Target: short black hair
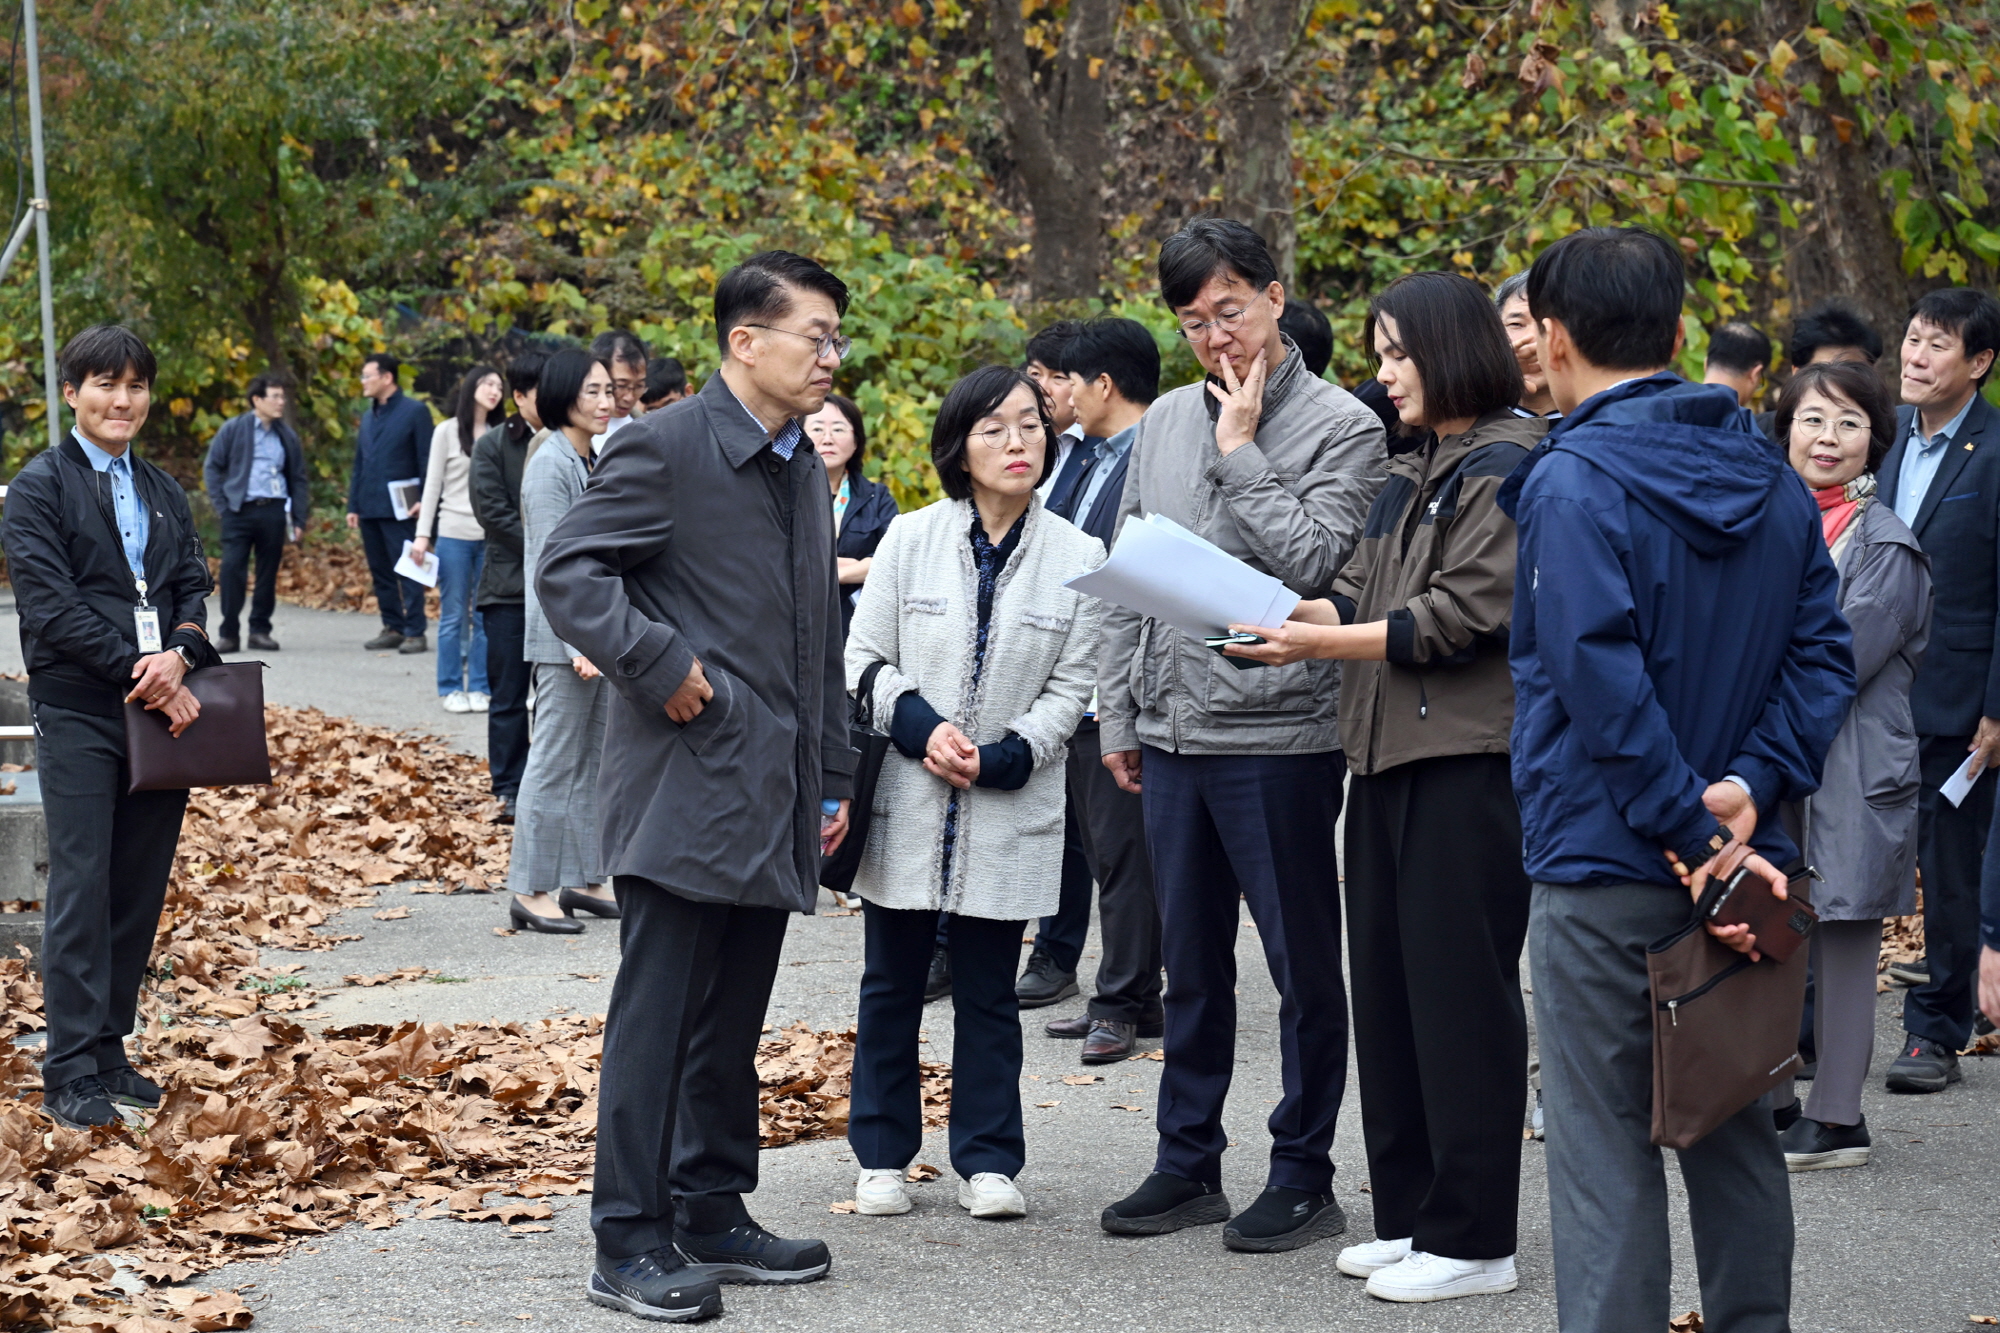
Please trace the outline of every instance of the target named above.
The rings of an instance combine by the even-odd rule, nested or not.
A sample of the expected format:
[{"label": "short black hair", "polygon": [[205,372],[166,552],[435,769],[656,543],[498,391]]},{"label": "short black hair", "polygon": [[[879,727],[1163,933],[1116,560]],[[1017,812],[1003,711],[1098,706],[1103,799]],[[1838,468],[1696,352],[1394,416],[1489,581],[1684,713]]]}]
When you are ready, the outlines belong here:
[{"label": "short black hair", "polygon": [[844,468],[851,478],[858,481],[864,477],[862,465],[867,445],[867,438],[864,420],[858,405],[846,396],[836,393],[829,393],[824,404],[834,406],[848,422],[855,439],[855,447]]},{"label": "short black hair", "polygon": [[1327,316],[1308,299],[1288,299],[1278,321],[1279,330],[1291,339],[1304,359],[1305,364],[1314,376],[1323,376],[1330,364],[1333,348],[1333,331]]},{"label": "short black hair", "polygon": [[[1968,287],[1938,289],[1926,294],[1915,303],[1910,312],[1910,322],[1921,319],[1958,337],[1961,342],[1964,356],[1969,360],[1985,350],[2000,352],[2000,300],[1981,290]],[[1990,362],[1986,373],[1976,377],[1975,384],[1983,385],[1994,369]]]},{"label": "short black hair", "polygon": [[1816,389],[1851,401],[1869,417],[1871,439],[1864,470],[1872,474],[1878,470],[1894,442],[1896,411],[1885,384],[1869,365],[1853,361],[1834,361],[1797,367],[1779,398],[1774,415],[1773,428],[1777,445],[1789,456],[1789,436],[1794,417],[1806,392]]},{"label": "short black hair", "polygon": [[267,396],[272,389],[287,391],[290,385],[285,377],[268,372],[255,377],[250,383],[247,392],[247,398],[252,401],[259,400]]},{"label": "short black hair", "polygon": [[1523,394],[1522,375],[1499,315],[1483,287],[1462,275],[1439,270],[1407,274],[1392,281],[1371,302],[1364,326],[1364,342],[1373,356],[1379,321],[1385,316],[1395,322],[1395,340],[1416,367],[1429,423],[1479,417],[1514,406]]},{"label": "short black hair", "polygon": [[589,350],[592,355],[604,358],[608,362],[620,362],[644,368],[648,363],[649,353],[645,343],[629,331],[621,329],[611,329],[600,334],[590,343]]},{"label": "short black hair", "polygon": [[1810,364],[1816,352],[1823,347],[1854,347],[1864,352],[1870,365],[1880,360],[1884,347],[1880,334],[1854,312],[1834,302],[1825,302],[1807,311],[1794,322],[1786,353],[1788,363],[1795,368]]},{"label": "short black hair", "polygon": [[1518,296],[1524,297],[1527,283],[1527,271],[1523,270],[1506,278],[1496,290],[1493,296],[1493,304],[1497,310],[1504,311],[1505,306]]},{"label": "short black hair", "polygon": [[524,394],[538,391],[540,374],[548,358],[547,354],[539,350],[529,348],[513,356],[507,364],[506,375],[509,391],[513,394]]},{"label": "short black hair", "polygon": [[1057,373],[1067,373],[1066,356],[1069,346],[1073,342],[1082,326],[1081,321],[1065,319],[1056,321],[1040,329],[1029,337],[1024,353],[1023,367],[1038,362],[1046,368]]},{"label": "short black hair", "polygon": [[1530,268],[1526,286],[1532,316],[1538,321],[1555,318],[1563,323],[1579,354],[1594,367],[1610,370],[1655,370],[1671,363],[1685,294],[1686,268],[1679,246],[1657,233],[1641,227],[1592,227],[1568,235],[1546,248]]},{"label": "short black hair", "polygon": [[649,405],[657,402],[670,393],[677,394],[687,388],[688,379],[684,366],[677,358],[663,357],[649,361],[645,386],[641,395],[641,402]]},{"label": "short black hair", "polygon": [[1718,366],[1733,373],[1746,374],[1759,367],[1768,367],[1772,348],[1772,340],[1767,334],[1745,321],[1729,321],[1719,325],[1711,332],[1705,365]]},{"label": "short black hair", "polygon": [[129,371],[137,374],[150,388],[157,377],[157,360],[147,344],[128,328],[117,324],[97,324],[89,327],[72,336],[57,353],[59,380],[64,385],[79,389],[93,374],[121,375]]},{"label": "short black hair", "polygon": [[816,291],[832,301],[838,314],[844,315],[849,305],[849,289],[838,277],[810,258],[781,249],[755,253],[726,273],[716,287],[714,313],[719,347],[727,354],[729,332],[739,325],[761,323],[783,316],[792,309],[792,290]]},{"label": "short black hair", "polygon": [[581,390],[592,368],[602,366],[608,375],[612,371],[607,358],[574,348],[564,348],[550,355],[542,367],[537,385],[536,410],[546,428],[558,431],[569,424],[572,411],[580,396]]},{"label": "short black hair", "polygon": [[362,362],[363,370],[371,363],[377,367],[377,372],[394,378],[398,375],[401,365],[399,358],[388,352],[367,353]]},{"label": "short black hair", "polygon": [[1144,407],[1157,397],[1162,362],[1157,343],[1144,325],[1133,319],[1105,317],[1083,323],[1063,353],[1063,370],[1088,382],[1108,374],[1116,390],[1127,401]]},{"label": "short black hair", "polygon": [[968,500],[972,495],[967,455],[970,432],[979,420],[994,413],[1017,386],[1030,388],[1044,431],[1044,459],[1037,486],[1046,481],[1054,465],[1056,434],[1045,394],[1024,370],[1009,365],[986,365],[964,376],[947,392],[934,423],[931,441],[931,459],[947,497]]},{"label": "short black hair", "polygon": [[1192,303],[1212,276],[1234,276],[1258,291],[1278,280],[1278,271],[1264,238],[1246,224],[1230,219],[1202,217],[1190,220],[1161,246],[1156,266],[1162,299],[1170,309],[1179,309]]}]

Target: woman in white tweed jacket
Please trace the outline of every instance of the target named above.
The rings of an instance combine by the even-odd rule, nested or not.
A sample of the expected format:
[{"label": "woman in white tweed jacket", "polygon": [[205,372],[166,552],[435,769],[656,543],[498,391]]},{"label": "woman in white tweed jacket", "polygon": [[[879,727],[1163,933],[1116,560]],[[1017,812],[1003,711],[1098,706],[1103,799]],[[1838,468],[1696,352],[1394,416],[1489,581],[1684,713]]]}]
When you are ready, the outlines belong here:
[{"label": "woman in white tweed jacket", "polygon": [[864,900],[866,940],[849,1131],[859,1167],[858,1212],[874,1215],[909,1211],[902,1175],[921,1142],[917,1037],[939,911],[944,911],[954,984],[954,1094],[949,1137],[961,1205],[980,1217],[1021,1217],[1026,1206],[1014,1181],[1025,1159],[1019,1095],[1021,1040],[1014,980],[1026,920],[1055,912],[1063,844],[1066,746],[1093,692],[1099,604],[1062,586],[1104,559],[1103,545],[1045,509],[1033,492],[1047,474],[1053,429],[1034,381],[1012,367],[990,366],[969,375],[947,394],[932,434],[932,458],[949,499],[895,519],[878,549],[849,631],[845,662],[850,691],[874,662],[873,715],[894,740],[875,793],[869,839],[854,887]]}]

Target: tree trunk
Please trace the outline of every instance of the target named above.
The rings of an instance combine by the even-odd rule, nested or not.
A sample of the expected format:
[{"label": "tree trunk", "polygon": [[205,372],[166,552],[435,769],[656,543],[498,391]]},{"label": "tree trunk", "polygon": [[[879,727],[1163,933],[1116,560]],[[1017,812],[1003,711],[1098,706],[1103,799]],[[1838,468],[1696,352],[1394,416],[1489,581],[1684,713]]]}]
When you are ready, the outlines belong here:
[{"label": "tree trunk", "polygon": [[1072,0],[1060,49],[1039,90],[1027,57],[1019,0],[990,0],[989,11],[995,76],[1015,158],[1033,213],[1030,286],[1036,302],[1076,301],[1100,294],[1106,264],[1102,196],[1108,154],[1106,74],[1121,6],[1118,0]]}]

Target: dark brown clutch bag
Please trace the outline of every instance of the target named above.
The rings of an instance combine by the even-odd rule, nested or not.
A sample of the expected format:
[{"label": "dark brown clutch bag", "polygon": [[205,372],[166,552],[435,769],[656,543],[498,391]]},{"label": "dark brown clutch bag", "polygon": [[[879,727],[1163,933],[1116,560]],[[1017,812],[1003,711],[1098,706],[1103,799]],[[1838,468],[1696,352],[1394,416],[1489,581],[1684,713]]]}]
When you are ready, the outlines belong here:
[{"label": "dark brown clutch bag", "polygon": [[124,704],[129,778],[128,792],[264,784],[273,781],[265,730],[262,662],[234,662],[189,672],[183,682],[200,702],[200,715],[177,739],[171,735],[165,713],[132,701]]}]

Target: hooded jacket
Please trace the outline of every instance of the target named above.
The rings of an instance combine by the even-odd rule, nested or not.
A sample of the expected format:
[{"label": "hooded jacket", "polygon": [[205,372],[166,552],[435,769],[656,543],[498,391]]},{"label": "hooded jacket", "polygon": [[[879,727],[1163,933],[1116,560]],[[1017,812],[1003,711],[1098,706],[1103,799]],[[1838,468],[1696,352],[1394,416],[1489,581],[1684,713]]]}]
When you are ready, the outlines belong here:
[{"label": "hooded jacket", "polygon": [[1663,373],[1625,382],[1594,396],[1558,424],[1500,490],[1499,502],[1518,522],[1518,559],[1510,655],[1517,701],[1512,747],[1514,781],[1522,815],[1527,871],[1537,881],[1571,885],[1638,881],[1677,885],[1663,852],[1670,848],[1692,864],[1706,859],[1717,822],[1701,802],[1706,786],[1735,774],[1748,784],[1761,818],[1752,845],[1776,865],[1790,865],[1798,855],[1778,816],[1778,804],[1811,794],[1857,689],[1849,629],[1839,610],[1839,583],[1810,493],[1725,387],[1693,385]]}]

